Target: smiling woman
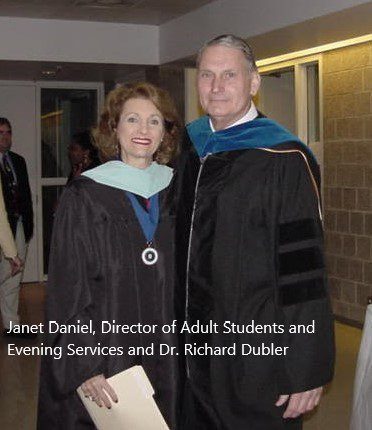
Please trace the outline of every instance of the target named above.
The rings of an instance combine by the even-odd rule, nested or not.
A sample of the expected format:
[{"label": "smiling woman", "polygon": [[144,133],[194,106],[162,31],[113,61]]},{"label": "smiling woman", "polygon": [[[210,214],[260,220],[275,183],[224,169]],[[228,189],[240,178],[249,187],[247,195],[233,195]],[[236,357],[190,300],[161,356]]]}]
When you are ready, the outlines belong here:
[{"label": "smiling woman", "polygon": [[124,144],[128,147],[132,143],[124,139],[126,130],[137,128],[138,137],[142,136],[143,130],[138,129],[138,125],[149,125],[152,131],[156,128],[154,122],[160,122],[163,134],[155,137],[159,142],[153,154],[154,160],[161,164],[166,164],[176,156],[178,146],[173,143],[179,139],[179,119],[172,100],[167,92],[148,83],[139,83],[121,86],[110,92],[107,98],[98,126],[93,132],[94,139],[102,160],[106,161],[126,156],[126,150],[122,151]]},{"label": "smiling woman", "polygon": [[[46,327],[52,321],[62,329],[48,331],[44,342],[46,346],[61,347],[62,357],[58,361],[48,356],[42,357],[38,425],[38,430],[78,430],[95,428],[76,392],[79,385],[85,395],[101,406],[111,407],[112,402],[122,401],[105,379],[135,365],[143,366],[155,390],[155,399],[170,428],[175,428],[178,386],[178,364],[176,355],[132,355],[129,350],[141,351],[154,344],[156,352],[162,343],[177,348],[176,334],[159,331],[145,331],[107,330],[102,323],[113,320],[118,327],[160,327],[175,320],[173,281],[174,258],[173,229],[174,210],[170,188],[173,172],[168,166],[177,150],[180,125],[172,101],[166,92],[147,83],[118,87],[109,94],[98,125],[93,133],[96,146],[106,163],[83,173],[69,183],[61,199],[55,219],[46,299]],[[92,327],[88,332],[67,332],[61,327],[79,325]],[[85,354],[69,354],[70,344],[79,351]]]},{"label": "smiling woman", "polygon": [[119,142],[121,159],[128,164],[140,168],[146,168],[151,164],[153,155],[159,147],[164,135],[164,121],[161,113],[150,100],[142,99],[129,99],[124,105],[122,113],[116,131]]}]

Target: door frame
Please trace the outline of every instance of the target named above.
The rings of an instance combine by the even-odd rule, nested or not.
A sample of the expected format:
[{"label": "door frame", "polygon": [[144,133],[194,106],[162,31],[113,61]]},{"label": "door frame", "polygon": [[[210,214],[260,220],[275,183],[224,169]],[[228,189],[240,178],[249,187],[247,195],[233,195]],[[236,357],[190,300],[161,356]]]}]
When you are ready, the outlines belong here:
[{"label": "door frame", "polygon": [[[295,96],[295,112],[296,134],[301,140],[317,153],[321,176],[323,178],[324,166],[324,139],[323,116],[323,55],[321,53],[312,55],[299,57],[284,61],[276,61],[276,57],[272,58],[273,61],[270,65],[270,59],[264,61],[265,65],[261,66],[258,60],[258,70],[260,74],[279,71],[290,67],[294,68]],[[318,64],[318,76],[319,80],[318,84],[319,98],[319,141],[308,143],[308,125],[307,104],[308,100],[307,93],[307,72],[306,68],[313,64]],[[322,195],[323,197],[323,181],[321,181]]]},{"label": "door frame", "polygon": [[36,115],[37,121],[36,126],[37,158],[37,172],[38,170],[37,185],[38,201],[36,218],[37,222],[37,231],[41,232],[37,235],[37,246],[39,255],[38,264],[39,281],[47,280],[47,277],[44,273],[44,261],[43,238],[43,230],[42,226],[43,220],[43,213],[42,190],[42,186],[65,185],[68,177],[42,178],[42,174],[41,170],[42,166],[41,141],[41,90],[46,88],[67,89],[78,89],[97,90],[97,122],[104,99],[104,86],[103,82],[82,82],[60,81],[52,81],[48,82],[44,81],[35,81],[36,91]]},{"label": "door frame", "polygon": [[292,59],[288,61],[276,62],[275,63],[259,67],[258,68],[260,74],[279,71],[286,68],[293,67],[294,69],[295,95],[295,110],[296,134],[303,142],[308,142],[307,99],[307,84],[306,67],[313,64],[318,64],[319,76],[319,141],[323,143],[323,64],[321,54]]}]

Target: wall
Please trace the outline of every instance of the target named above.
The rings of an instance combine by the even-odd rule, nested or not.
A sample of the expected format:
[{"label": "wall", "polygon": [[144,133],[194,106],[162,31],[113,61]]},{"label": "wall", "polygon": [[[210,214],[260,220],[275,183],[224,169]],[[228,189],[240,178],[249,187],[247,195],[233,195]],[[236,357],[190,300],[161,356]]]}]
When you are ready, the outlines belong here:
[{"label": "wall", "polygon": [[330,285],[335,314],[359,322],[363,322],[368,296],[372,296],[372,106],[372,42],[324,53],[324,161],[325,165],[324,180],[324,194],[326,245]]},{"label": "wall", "polygon": [[[187,14],[158,26],[148,25],[136,25],[117,23],[18,18],[14,17],[0,17],[0,39],[7,42],[0,44],[0,56],[1,60],[40,61],[55,61],[151,65],[162,64],[193,55],[204,41],[218,34],[232,32],[245,38],[264,35],[257,43],[260,50],[263,45],[273,47],[269,55],[276,55],[285,45],[285,51],[298,50],[332,41],[364,34],[369,23],[367,19],[372,9],[372,2],[364,0],[288,0],[262,0],[258,2],[249,2],[245,0],[217,0]],[[290,28],[284,37],[281,32],[285,28]],[[332,21],[322,19],[333,15]],[[342,17],[336,14],[343,11]],[[275,30],[281,33],[271,34]],[[294,27],[301,22],[301,27]]]},{"label": "wall", "polygon": [[0,17],[0,39],[4,42],[0,43],[0,56],[1,60],[44,61],[54,61],[129,64],[159,64],[159,30],[157,26],[71,21]]},{"label": "wall", "polygon": [[148,81],[165,89],[169,92],[174,102],[181,121],[184,121],[185,113],[185,89],[184,68],[179,65],[165,65],[163,66],[146,68],[146,78]]},{"label": "wall", "polygon": [[[233,33],[244,38],[248,38],[318,17],[361,5],[371,3],[364,0],[282,0],[278,1],[272,0],[262,0],[258,2],[253,2],[245,0],[217,0],[187,14],[166,23],[160,27],[160,59],[161,63],[172,61],[194,54],[205,41],[219,34]],[[309,46],[296,47],[301,49],[329,42],[329,40],[320,40],[319,37],[326,37],[330,29],[328,21],[325,27],[321,25],[317,28],[312,27],[310,31]],[[346,22],[355,24],[355,11],[350,10],[351,16]],[[308,33],[308,28],[302,27],[300,38],[304,37],[303,33]],[[339,30],[336,41],[343,37]],[[275,43],[275,38],[271,38],[268,43]],[[338,28],[340,24],[337,20],[334,24]],[[292,39],[292,44],[298,39]]]}]

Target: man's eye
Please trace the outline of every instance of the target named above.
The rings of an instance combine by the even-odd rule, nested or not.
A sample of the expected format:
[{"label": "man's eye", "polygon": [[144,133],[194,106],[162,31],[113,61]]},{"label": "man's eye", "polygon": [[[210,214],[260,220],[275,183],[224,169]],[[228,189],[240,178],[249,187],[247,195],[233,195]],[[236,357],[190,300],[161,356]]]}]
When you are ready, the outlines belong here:
[{"label": "man's eye", "polygon": [[211,73],[207,72],[201,72],[200,75],[201,78],[209,78],[211,75]]},{"label": "man's eye", "polygon": [[225,76],[227,77],[225,78],[231,78],[235,77],[236,73],[232,71],[228,71],[230,72],[226,72]]}]

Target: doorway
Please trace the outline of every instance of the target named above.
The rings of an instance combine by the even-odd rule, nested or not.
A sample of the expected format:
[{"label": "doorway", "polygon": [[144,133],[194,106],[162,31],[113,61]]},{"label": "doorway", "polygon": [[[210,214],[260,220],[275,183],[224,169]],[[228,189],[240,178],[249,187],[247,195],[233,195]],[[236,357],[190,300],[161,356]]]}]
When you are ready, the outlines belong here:
[{"label": "doorway", "polygon": [[87,129],[97,122],[99,108],[102,103],[104,91],[102,83],[42,82],[18,81],[0,81],[0,115],[8,118],[12,124],[13,132],[13,144],[12,149],[24,157],[27,164],[33,203],[35,229],[34,235],[29,244],[23,282],[35,282],[44,280],[47,272],[49,246],[53,221],[53,214],[57,202],[66,182],[69,171],[69,164],[67,156],[67,148],[73,133]]}]

